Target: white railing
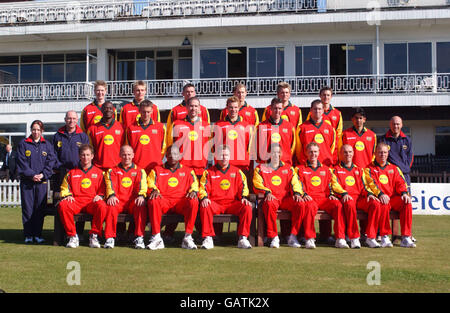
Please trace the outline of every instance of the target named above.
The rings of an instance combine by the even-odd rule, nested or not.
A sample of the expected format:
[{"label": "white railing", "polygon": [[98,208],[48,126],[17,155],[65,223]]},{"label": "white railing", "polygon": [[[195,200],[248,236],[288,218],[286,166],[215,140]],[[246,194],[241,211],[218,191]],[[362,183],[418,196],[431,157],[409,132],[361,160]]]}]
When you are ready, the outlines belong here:
[{"label": "white railing", "polygon": [[[278,82],[286,81],[292,85],[292,94],[297,96],[315,94],[324,86],[331,86],[336,94],[387,94],[450,93],[450,73],[441,74],[415,74],[369,75],[323,76],[275,77],[254,78],[250,77],[242,78],[223,78],[180,80],[147,80],[147,94],[154,98],[180,97],[183,86],[187,83],[193,83],[196,87],[197,95],[204,97],[220,97],[232,95],[233,87],[238,83],[244,83],[247,87],[249,96],[275,95]],[[0,85],[0,102],[21,101],[38,101],[90,99],[94,98],[93,83],[16,84]],[[108,81],[108,97],[112,99],[133,97],[132,93],[134,81]]]},{"label": "white railing", "polygon": [[21,204],[20,189],[20,182],[19,182],[15,180],[14,181],[8,180],[0,180],[0,206],[12,206],[19,205]]}]

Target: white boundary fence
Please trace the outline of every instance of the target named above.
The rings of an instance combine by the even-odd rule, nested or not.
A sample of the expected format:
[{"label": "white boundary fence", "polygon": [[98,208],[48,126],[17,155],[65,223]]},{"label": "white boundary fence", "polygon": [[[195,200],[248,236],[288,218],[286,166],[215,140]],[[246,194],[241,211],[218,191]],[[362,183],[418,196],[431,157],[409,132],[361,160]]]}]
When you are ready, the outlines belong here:
[{"label": "white boundary fence", "polygon": [[[20,186],[20,182],[15,180],[14,181],[8,180],[0,180],[0,207],[9,206],[21,206]],[[48,186],[47,201],[52,198],[52,192],[50,189],[50,182],[48,182],[47,185]]]}]

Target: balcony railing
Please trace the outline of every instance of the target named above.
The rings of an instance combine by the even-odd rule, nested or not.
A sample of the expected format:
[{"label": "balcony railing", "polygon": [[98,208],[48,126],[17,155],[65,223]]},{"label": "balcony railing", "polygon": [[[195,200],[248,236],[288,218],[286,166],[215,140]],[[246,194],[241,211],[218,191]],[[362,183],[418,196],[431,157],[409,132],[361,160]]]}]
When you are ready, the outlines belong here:
[{"label": "balcony railing", "polygon": [[[152,98],[180,97],[184,85],[189,82],[196,86],[197,95],[203,97],[226,97],[232,94],[233,87],[238,83],[246,84],[249,96],[272,96],[276,94],[276,87],[279,82],[286,81],[292,86],[292,96],[317,95],[320,89],[325,86],[329,86],[333,88],[335,94],[413,94],[450,93],[450,73],[441,74],[365,75],[330,76],[269,77],[261,78],[225,78],[181,80],[147,80],[147,94]],[[0,85],[0,102],[27,101],[39,101],[93,99],[94,93],[92,83],[78,82],[68,83],[14,84]],[[133,97],[132,89],[134,81],[108,81],[108,97],[112,99],[127,98]]]}]

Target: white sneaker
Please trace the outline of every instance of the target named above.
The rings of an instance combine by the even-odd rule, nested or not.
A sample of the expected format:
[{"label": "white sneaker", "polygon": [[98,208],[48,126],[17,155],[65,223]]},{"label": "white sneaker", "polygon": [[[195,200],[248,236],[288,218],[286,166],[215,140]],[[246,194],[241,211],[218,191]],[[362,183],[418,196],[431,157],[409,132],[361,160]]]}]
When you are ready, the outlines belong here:
[{"label": "white sneaker", "polygon": [[69,240],[66,246],[68,248],[77,248],[79,245],[79,240],[77,235],[74,236],[70,237],[69,236]]},{"label": "white sneaker", "polygon": [[33,237],[26,237],[24,242],[26,243],[26,244],[34,242],[33,241]]},{"label": "white sneaker", "polygon": [[100,248],[101,246],[99,242],[97,234],[91,234],[90,236],[89,243],[89,247],[92,248]]},{"label": "white sneaker", "polygon": [[290,234],[290,236],[288,238],[288,246],[295,248],[300,248],[301,246],[301,245],[298,240],[296,235]]},{"label": "white sneaker", "polygon": [[384,235],[383,237],[382,235],[381,243],[381,247],[384,248],[392,248],[393,246],[393,245],[388,235]]},{"label": "white sneaker", "polygon": [[279,248],[280,246],[280,241],[278,236],[274,236],[276,237],[272,238],[270,245],[270,248]]},{"label": "white sneaker", "polygon": [[376,238],[367,238],[365,242],[369,248],[380,248],[380,244],[374,239]]},{"label": "white sneaker", "polygon": [[350,241],[350,245],[351,249],[360,249],[361,247],[360,241],[359,238],[354,238],[356,239],[351,239]]},{"label": "white sneaker", "polygon": [[336,240],[335,245],[336,248],[343,248],[348,249],[349,247],[345,239],[341,238],[340,238]]},{"label": "white sneaker", "polygon": [[402,240],[400,245],[401,247],[410,248],[415,248],[416,246],[414,242],[412,241],[411,237],[402,237]]},{"label": "white sneaker", "polygon": [[250,243],[247,238],[248,237],[242,236],[241,236],[238,242],[238,246],[236,247],[243,249],[251,249],[252,247]]},{"label": "white sneaker", "polygon": [[190,235],[185,235],[184,239],[183,237],[181,248],[185,249],[189,249],[193,250],[197,249],[197,246],[194,241],[191,235],[189,234]]},{"label": "white sneaker", "polygon": [[164,242],[160,234],[159,233],[157,234],[152,236],[149,243],[146,247],[147,249],[154,250],[164,249],[165,247]]},{"label": "white sneaker", "polygon": [[115,239],[113,238],[107,238],[105,244],[104,243],[104,248],[109,249],[113,249],[115,244]]},{"label": "white sneaker", "polygon": [[34,242],[38,243],[39,244],[46,242],[44,241],[46,240],[40,237],[34,237]]},{"label": "white sneaker", "polygon": [[137,236],[133,242],[135,245],[135,249],[145,249],[144,238],[142,236],[138,236],[138,238]]},{"label": "white sneaker", "polygon": [[211,236],[208,236],[204,238],[201,246],[202,249],[208,249],[206,250],[214,248],[214,245],[213,240]]},{"label": "white sneaker", "polygon": [[309,238],[311,239],[307,239],[305,244],[305,248],[308,249],[315,249],[316,247],[314,238]]}]

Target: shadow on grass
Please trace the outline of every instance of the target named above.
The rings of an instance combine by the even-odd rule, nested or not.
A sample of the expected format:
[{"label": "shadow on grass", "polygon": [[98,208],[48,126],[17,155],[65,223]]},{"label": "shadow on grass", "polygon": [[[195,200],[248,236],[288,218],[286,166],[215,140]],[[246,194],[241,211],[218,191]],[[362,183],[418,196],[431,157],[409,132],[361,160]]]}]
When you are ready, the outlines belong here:
[{"label": "shadow on grass", "polygon": [[[24,240],[25,238],[23,233],[23,229],[0,229],[0,242],[3,243],[17,244],[28,245],[37,245],[37,243],[25,244]],[[45,242],[38,245],[53,245],[53,230],[46,230],[44,229],[42,233],[42,238],[44,238]]]}]

